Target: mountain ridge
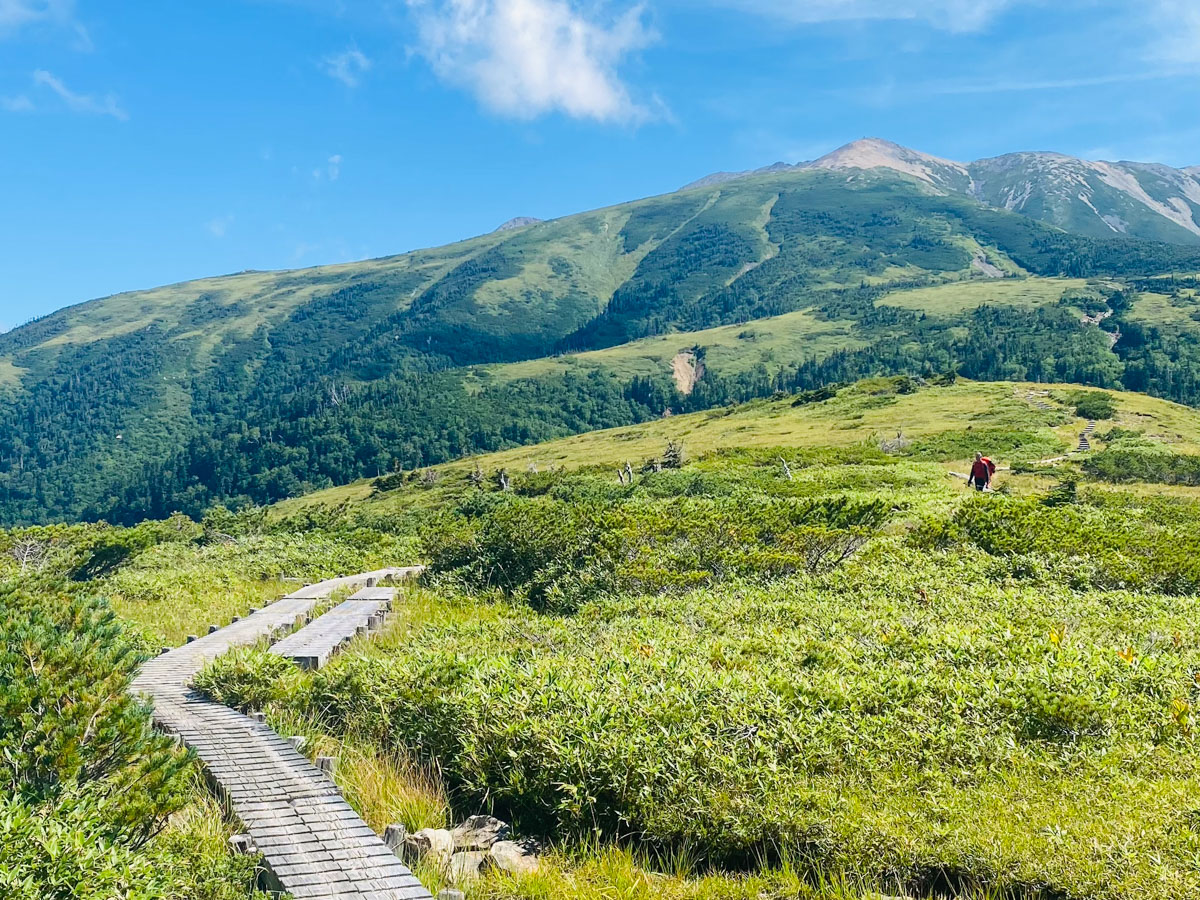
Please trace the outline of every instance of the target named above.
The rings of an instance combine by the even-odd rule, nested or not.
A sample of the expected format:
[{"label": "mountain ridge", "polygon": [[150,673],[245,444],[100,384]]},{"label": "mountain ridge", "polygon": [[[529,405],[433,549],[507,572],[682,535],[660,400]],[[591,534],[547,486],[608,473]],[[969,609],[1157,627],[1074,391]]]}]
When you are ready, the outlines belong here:
[{"label": "mountain ridge", "polygon": [[1125,235],[1184,244],[1200,244],[1200,166],[1177,169],[1164,164],[1132,161],[1090,161],[1053,151],[1020,151],[964,163],[931,155],[879,138],[863,138],[844,145],[815,160],[738,172],[715,173],[686,185],[683,191],[778,171],[886,169],[918,179],[938,189],[968,195],[986,204],[1027,215],[1065,230],[1096,236]]}]

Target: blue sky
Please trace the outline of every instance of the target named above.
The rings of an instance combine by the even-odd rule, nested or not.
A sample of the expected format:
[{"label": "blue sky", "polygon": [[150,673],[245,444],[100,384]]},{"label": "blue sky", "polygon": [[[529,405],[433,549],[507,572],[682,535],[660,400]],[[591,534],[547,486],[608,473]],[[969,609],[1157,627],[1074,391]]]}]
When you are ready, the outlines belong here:
[{"label": "blue sky", "polygon": [[962,161],[1022,149],[1051,149],[1082,156],[1200,165],[1200,0],[580,0],[209,0],[187,3],[120,0],[0,0],[0,324],[13,325],[63,305],[126,290],[251,268],[292,267],[390,254],[482,233],[516,215],[552,217],[669,190],[709,172],[812,158],[860,136],[877,136]]}]

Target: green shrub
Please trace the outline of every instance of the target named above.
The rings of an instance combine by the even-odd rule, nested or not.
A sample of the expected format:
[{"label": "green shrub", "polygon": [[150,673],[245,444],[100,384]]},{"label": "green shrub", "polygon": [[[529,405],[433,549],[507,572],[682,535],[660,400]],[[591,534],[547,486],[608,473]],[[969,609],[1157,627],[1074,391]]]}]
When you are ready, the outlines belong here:
[{"label": "green shrub", "polygon": [[66,796],[53,805],[32,806],[16,798],[0,797],[0,895],[7,900],[230,900],[267,900],[267,894],[255,891],[259,857],[230,855],[219,815],[214,830],[212,818],[216,806],[201,810],[206,816],[204,823],[196,823],[198,815],[184,816],[193,823],[170,828],[138,850],[105,835],[104,821],[87,802],[74,802]]},{"label": "green shrub", "polygon": [[[505,495],[482,495],[460,507],[465,520],[447,520],[427,536],[426,551],[432,575],[453,574],[460,584],[478,590],[497,588],[546,611],[568,612],[601,593],[623,590],[654,592],[682,589],[728,577],[778,578],[800,571],[822,571],[840,564],[862,546],[866,537],[891,514],[881,501],[856,502],[843,497],[806,501],[743,497],[732,499],[693,496],[687,492],[668,502],[638,499],[625,502],[567,503],[547,497],[527,499]],[[679,472],[675,482],[690,477]]]},{"label": "green shrub", "polygon": [[105,835],[105,823],[82,808],[67,803],[62,813],[57,808],[33,807],[13,797],[0,797],[0,895],[10,900],[156,900],[166,895],[166,880],[148,855],[138,853],[132,848]]},{"label": "green shrub", "polygon": [[301,673],[291,661],[280,656],[252,648],[237,648],[209,663],[193,678],[193,687],[218,702],[243,711],[262,710],[282,699],[287,693],[296,690],[295,683]]},{"label": "green shrub", "polygon": [[33,804],[52,804],[61,796],[77,793],[102,810],[103,833],[115,842],[137,847],[156,831],[165,817],[182,802],[183,777],[191,757],[175,751],[169,739],[150,733],[148,710],[126,690],[143,657],[118,624],[112,612],[96,601],[38,594],[30,596],[0,583],[0,778],[8,793]]},{"label": "green shrub", "polygon": [[1052,507],[1070,505],[1076,503],[1078,499],[1078,480],[1068,477],[1062,479],[1041,498],[1043,505]]},{"label": "green shrub", "polygon": [[144,658],[108,608],[93,599],[65,596],[43,581],[30,591],[0,582],[0,792],[0,895],[25,900],[110,900],[115,897],[143,900],[173,896],[217,897],[214,893],[188,892],[178,871],[153,860],[152,840],[189,798],[191,755],[177,750],[169,738],[151,732],[148,709],[128,693],[130,679]]},{"label": "green shrub", "polygon": [[1097,435],[1097,439],[1105,443],[1126,442],[1154,446],[1149,441],[1145,439],[1143,430],[1129,429],[1119,426],[1114,426],[1106,431]]},{"label": "green shrub", "polygon": [[[1177,595],[1200,591],[1200,529],[1166,533],[1160,525],[1139,515],[1119,514],[1111,509],[1102,510],[1071,503],[1047,503],[1036,498],[972,497],[961,504],[949,519],[926,517],[909,534],[909,545],[937,551],[970,544],[991,556],[1045,555],[1049,561],[1075,573],[1068,578],[1070,584],[1111,589],[1125,588]],[[1200,514],[1193,508],[1191,522],[1200,524]]]},{"label": "green shrub", "polygon": [[981,429],[968,431],[949,431],[914,441],[908,453],[915,458],[943,461],[950,460],[971,459],[977,450],[994,459],[1000,457],[1033,460],[1050,457],[1063,452],[1064,448],[1061,443],[1052,433],[1001,429]]},{"label": "green shrub", "polygon": [[1074,407],[1077,416],[1091,420],[1104,420],[1111,419],[1116,413],[1116,408],[1113,396],[1107,392],[1099,391],[1074,391],[1068,395],[1067,402]]},{"label": "green shrub", "polygon": [[826,401],[832,399],[838,395],[838,387],[834,385],[826,385],[824,386],[810,390],[805,390],[798,392],[792,403],[792,407],[797,407]]},{"label": "green shrub", "polygon": [[1200,485],[1200,455],[1189,455],[1172,453],[1161,448],[1122,446],[1107,448],[1088,457],[1082,464],[1085,472],[1099,479],[1116,483],[1145,482],[1193,486]]}]

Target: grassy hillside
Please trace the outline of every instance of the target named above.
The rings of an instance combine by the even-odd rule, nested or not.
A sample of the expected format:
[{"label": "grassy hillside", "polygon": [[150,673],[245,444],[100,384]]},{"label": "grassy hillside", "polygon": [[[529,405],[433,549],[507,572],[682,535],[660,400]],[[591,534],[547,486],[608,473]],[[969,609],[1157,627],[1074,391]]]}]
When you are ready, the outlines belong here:
[{"label": "grassy hillside", "polygon": [[[0,532],[0,605],[59,617],[78,598],[119,611],[123,624],[99,642],[73,644],[88,661],[109,646],[158,647],[241,614],[295,582],[382,563],[429,562],[428,579],[406,593],[382,638],[355,642],[315,674],[255,649],[226,656],[200,677],[199,688],[228,703],[263,710],[281,733],[306,735],[305,753],[338,756],[337,781],[348,799],[377,831],[394,821],[416,830],[492,811],[544,845],[541,872],[518,880],[493,874],[467,887],[469,900],[644,898],[687,900],[869,900],[884,896],[1033,900],[1185,900],[1200,891],[1198,724],[1200,701],[1200,411],[1143,395],[1031,383],[926,384],[898,376],[658,420],[389,476],[262,509],[127,527],[57,526]],[[140,845],[116,831],[116,857],[139,887],[157,866],[159,894],[217,900],[252,896],[243,871],[212,858],[230,824],[210,814],[207,829],[180,815],[165,834]],[[69,793],[34,796],[23,787],[18,803],[88,846],[97,833],[111,834],[120,809],[92,809]],[[1001,464],[991,493],[968,491],[961,476],[975,447]],[[0,817],[0,850],[31,872],[14,820]],[[157,816],[186,805],[203,816],[202,796],[153,797]],[[1097,420],[1091,452],[1070,455],[1086,418]],[[6,589],[34,578],[38,589],[15,602]],[[24,734],[11,725],[0,736],[8,754]],[[427,867],[420,874],[435,891],[446,876]],[[4,663],[19,673],[30,667],[20,653]],[[56,685],[54,656],[38,682]]]},{"label": "grassy hillside", "polygon": [[673,373],[672,363],[680,354],[703,348],[705,369],[722,375],[735,374],[751,370],[760,365],[774,371],[791,361],[811,356],[822,358],[837,350],[862,348],[868,345],[868,337],[854,338],[854,321],[832,322],[821,319],[807,310],[756,320],[750,323],[649,337],[607,349],[567,354],[527,361],[477,368],[471,374],[476,386],[575,372],[596,370],[613,373],[620,378],[667,376]]},{"label": "grassy hillside", "polygon": [[[899,432],[912,442],[939,438],[958,451],[946,464],[961,471],[975,447],[1004,460],[1013,450],[1009,432],[1023,433],[1046,459],[1072,450],[1086,421],[1076,415],[1069,399],[1078,388],[1059,384],[958,382],[949,386],[905,394],[896,393],[892,380],[864,381],[826,401],[796,403],[803,395],[761,400],[731,408],[668,417],[632,427],[600,430],[529,447],[516,448],[433,467],[446,477],[428,488],[414,484],[411,490],[379,490],[371,478],[276,503],[273,514],[287,516],[314,508],[334,508],[348,503],[368,509],[404,506],[427,493],[438,502],[443,490],[452,490],[480,465],[490,472],[503,468],[513,473],[562,467],[568,471],[588,466],[619,467],[630,461],[635,465],[660,453],[668,441],[681,442],[691,456],[738,448],[849,448],[894,439]],[[1114,426],[1144,432],[1148,439],[1187,453],[1200,453],[1200,411],[1140,394],[1115,393]],[[383,479],[385,487],[397,479]]]},{"label": "grassy hillside", "polygon": [[[704,371],[717,376],[739,375],[760,368],[773,374],[801,359],[824,359],[841,350],[864,350],[883,337],[903,333],[905,323],[893,322],[881,329],[859,319],[831,320],[810,309],[740,324],[696,331],[677,331],[601,350],[580,352],[473,369],[468,386],[477,389],[485,385],[571,372],[607,371],[621,378],[673,376],[673,363],[680,354],[700,353]],[[1030,277],[1011,280],[978,278],[922,288],[892,290],[873,302],[876,307],[888,307],[941,317],[958,318],[977,309],[990,306],[1029,309],[1054,306],[1090,291],[1088,280]],[[1187,318],[1187,309],[1171,307],[1165,295],[1145,294],[1136,301],[1130,317],[1153,324],[1175,324]]]},{"label": "grassy hillside", "polygon": [[996,305],[1030,309],[1058,303],[1067,293],[1085,290],[1088,286],[1086,281],[1079,279],[1036,278],[1015,280],[993,280],[955,283],[894,293],[878,300],[875,304],[923,312],[939,316],[953,316],[963,314],[984,305]]},{"label": "grassy hillside", "polygon": [[[1124,385],[1190,402],[1200,400],[1200,388],[1175,370],[1190,368],[1197,343],[1143,328],[1136,346],[1114,348],[1098,327],[1081,324],[1066,282],[1022,281],[1029,288],[974,287],[990,274],[1097,278],[1094,302],[1118,302],[1130,280],[1200,268],[1200,250],[1134,241],[1079,238],[887,172],[796,171],[693,189],[381,260],[291,272],[245,273],[108,298],[70,308],[0,336],[0,522],[104,518],[122,523],[181,510],[197,515],[214,502],[267,502],[360,477],[605,426],[637,423],[661,414],[885,372],[933,373],[955,366],[968,377],[1087,381],[1104,387]],[[923,319],[914,307],[885,301],[894,292],[969,281],[955,309],[960,321]],[[676,372],[679,349],[703,347],[705,378]],[[1144,356],[1127,379],[1126,358]],[[1037,319],[1024,317],[1030,303],[1039,303]]]}]

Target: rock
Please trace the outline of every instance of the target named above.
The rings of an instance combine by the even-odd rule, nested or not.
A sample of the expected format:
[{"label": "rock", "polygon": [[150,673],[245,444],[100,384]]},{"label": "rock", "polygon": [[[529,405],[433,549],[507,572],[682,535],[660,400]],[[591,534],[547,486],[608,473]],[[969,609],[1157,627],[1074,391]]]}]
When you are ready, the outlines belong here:
[{"label": "rock", "polygon": [[488,866],[511,875],[520,876],[537,872],[539,865],[538,859],[532,844],[525,842],[499,841],[492,846],[489,851]]},{"label": "rock", "polygon": [[488,851],[462,851],[454,854],[451,859],[448,876],[451,882],[456,885],[465,885],[479,878],[485,864],[489,859]]},{"label": "rock", "polygon": [[448,830],[440,829],[423,829],[405,838],[403,846],[405,863],[414,863],[430,858],[440,866],[447,866],[454,852],[454,838]]},{"label": "rock", "polygon": [[476,815],[469,818],[453,830],[454,846],[456,850],[487,850],[498,841],[505,841],[510,837],[511,830],[507,823],[490,816]]}]

